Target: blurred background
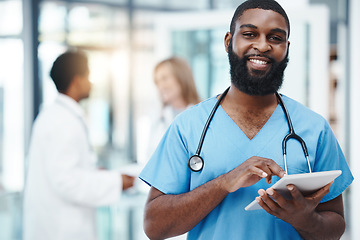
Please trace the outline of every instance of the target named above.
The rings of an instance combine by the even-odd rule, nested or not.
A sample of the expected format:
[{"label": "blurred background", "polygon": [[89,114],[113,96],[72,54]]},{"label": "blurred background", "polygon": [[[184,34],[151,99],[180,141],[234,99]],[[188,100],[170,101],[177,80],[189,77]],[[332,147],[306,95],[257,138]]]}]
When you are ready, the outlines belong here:
[{"label": "blurred background", "polygon": [[[91,142],[99,157],[99,166],[114,169],[133,163],[145,163],[148,158],[146,148],[151,126],[151,120],[162,108],[153,78],[153,70],[156,63],[170,56],[178,56],[187,60],[192,67],[197,88],[202,100],[221,92],[230,84],[228,61],[223,42],[235,9],[243,0],[92,0],[0,0],[0,205],[0,240],[22,240],[22,197],[27,165],[26,157],[33,121],[40,110],[54,99],[57,92],[49,76],[50,67],[57,56],[69,48],[81,49],[88,54],[90,65],[90,79],[93,85],[90,98],[81,103],[89,117]],[[359,133],[360,73],[360,0],[301,0],[293,1],[279,0],[289,15],[291,27],[290,62],[285,74],[285,81],[281,92],[294,98],[325,117],[330,123],[342,147],[355,178],[354,182],[344,194],[347,228],[343,239],[360,239],[360,209],[358,205],[360,188],[358,179],[360,167],[360,140],[356,137]],[[131,191],[123,195],[121,204],[98,209],[98,225],[99,239],[146,239],[142,229],[143,204],[146,198],[146,191]]]}]

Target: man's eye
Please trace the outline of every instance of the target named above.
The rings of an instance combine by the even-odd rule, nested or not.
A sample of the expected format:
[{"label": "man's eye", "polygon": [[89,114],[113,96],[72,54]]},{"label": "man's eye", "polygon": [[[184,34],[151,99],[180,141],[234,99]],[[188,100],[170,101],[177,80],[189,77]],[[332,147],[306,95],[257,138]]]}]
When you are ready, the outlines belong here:
[{"label": "man's eye", "polygon": [[283,38],[278,36],[273,36],[269,37],[269,40],[278,42],[282,42],[283,40]]},{"label": "man's eye", "polygon": [[244,37],[253,37],[256,35],[254,33],[246,32],[242,34]]}]

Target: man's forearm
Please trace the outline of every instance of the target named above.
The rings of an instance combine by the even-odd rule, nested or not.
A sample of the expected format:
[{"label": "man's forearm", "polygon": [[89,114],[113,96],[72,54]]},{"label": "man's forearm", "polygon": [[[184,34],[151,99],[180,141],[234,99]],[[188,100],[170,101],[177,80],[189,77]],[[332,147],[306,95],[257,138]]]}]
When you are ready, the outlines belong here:
[{"label": "man's forearm", "polygon": [[190,230],[194,227],[216,207],[230,192],[234,192],[241,188],[247,187],[256,183],[261,179],[265,177],[269,183],[272,176],[284,177],[285,171],[271,159],[253,156],[234,169],[210,181],[187,193],[176,195],[165,194],[154,188],[150,192],[145,211],[145,220],[144,225],[146,233],[150,239],[161,239],[181,234]]},{"label": "man's forearm", "polygon": [[[145,222],[144,227],[146,233],[150,239],[161,239],[182,234],[189,231],[214,209],[227,195],[229,193],[222,187],[222,176],[221,176],[187,193],[176,195],[168,195],[162,194],[158,195],[153,199],[149,199],[145,211]],[[153,197],[150,194],[149,198]]]},{"label": "man's forearm", "polygon": [[316,213],[312,219],[308,219],[307,223],[303,227],[299,228],[294,227],[304,239],[309,240],[317,240],[321,239],[332,240],[332,239],[337,240],[342,236],[345,230],[345,221],[343,217],[339,214],[335,212],[323,211],[325,212]]}]

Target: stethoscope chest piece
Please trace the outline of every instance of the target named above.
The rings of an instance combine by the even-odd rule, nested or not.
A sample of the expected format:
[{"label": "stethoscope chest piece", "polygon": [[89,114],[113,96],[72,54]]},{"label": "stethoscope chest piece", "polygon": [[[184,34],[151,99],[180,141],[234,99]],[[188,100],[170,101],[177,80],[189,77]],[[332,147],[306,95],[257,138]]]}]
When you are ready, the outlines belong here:
[{"label": "stethoscope chest piece", "polygon": [[204,141],[205,135],[212,119],[216,111],[222,100],[225,96],[230,88],[229,86],[224,92],[217,101],[208,118],[202,132],[201,137],[199,142],[198,147],[195,154],[189,158],[188,162],[188,166],[190,169],[191,170],[195,172],[198,172],[202,170],[204,165],[204,161],[200,155],[201,149]]},{"label": "stethoscope chest piece", "polygon": [[190,158],[188,162],[188,165],[191,170],[195,172],[198,172],[202,170],[203,169],[204,163],[203,159],[198,155],[194,155],[191,157]]}]

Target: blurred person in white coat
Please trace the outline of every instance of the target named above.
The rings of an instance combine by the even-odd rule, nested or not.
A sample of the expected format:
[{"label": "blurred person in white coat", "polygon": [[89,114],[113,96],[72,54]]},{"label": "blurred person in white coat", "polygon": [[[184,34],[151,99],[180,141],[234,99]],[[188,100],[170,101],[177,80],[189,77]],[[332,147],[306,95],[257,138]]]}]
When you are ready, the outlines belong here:
[{"label": "blurred person in white coat", "polygon": [[134,177],[122,174],[117,171],[100,170],[96,166],[96,155],[92,150],[89,142],[84,112],[78,102],[88,97],[90,92],[89,71],[87,55],[78,51],[69,51],[59,56],[53,64],[50,74],[59,93],[56,100],[39,114],[34,123],[28,157],[29,165],[24,195],[24,240],[93,240],[97,238],[96,229],[96,207],[117,203],[123,190],[132,187],[134,182]]}]

